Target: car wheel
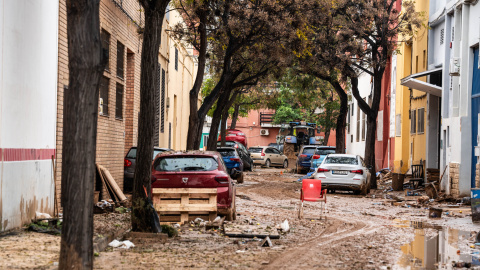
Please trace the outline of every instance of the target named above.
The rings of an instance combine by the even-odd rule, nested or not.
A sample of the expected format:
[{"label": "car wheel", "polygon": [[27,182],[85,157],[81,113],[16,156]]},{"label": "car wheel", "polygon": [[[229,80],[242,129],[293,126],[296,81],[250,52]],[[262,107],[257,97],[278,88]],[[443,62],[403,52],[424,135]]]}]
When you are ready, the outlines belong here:
[{"label": "car wheel", "polygon": [[254,165],[252,161],[250,164],[249,171],[251,171],[252,173]]},{"label": "car wheel", "polygon": [[243,172],[241,173],[240,174],[237,179],[237,183],[241,184],[242,183],[244,182],[244,177]]},{"label": "car wheel", "polygon": [[268,168],[270,167],[271,163],[269,159],[267,159],[265,163],[265,167]]},{"label": "car wheel", "polygon": [[237,220],[236,219],[236,214],[235,197],[236,196],[234,193],[233,197],[231,207],[228,211],[226,216],[226,220],[229,221]]},{"label": "car wheel", "polygon": [[288,168],[288,160],[285,160],[283,163],[283,168],[286,168],[284,169]]}]

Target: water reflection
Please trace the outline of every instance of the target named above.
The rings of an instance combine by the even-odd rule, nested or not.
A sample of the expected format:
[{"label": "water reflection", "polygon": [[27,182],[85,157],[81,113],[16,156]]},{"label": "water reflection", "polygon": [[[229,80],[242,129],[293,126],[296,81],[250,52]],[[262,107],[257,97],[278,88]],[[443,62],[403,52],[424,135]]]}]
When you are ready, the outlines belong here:
[{"label": "water reflection", "polygon": [[470,248],[468,239],[474,236],[473,232],[462,231],[450,228],[445,228],[438,226],[434,226],[421,222],[411,222],[409,227],[413,227],[415,235],[412,242],[401,247],[402,254],[394,269],[453,269],[452,262],[462,262],[473,265],[480,265],[479,256],[479,250]]}]

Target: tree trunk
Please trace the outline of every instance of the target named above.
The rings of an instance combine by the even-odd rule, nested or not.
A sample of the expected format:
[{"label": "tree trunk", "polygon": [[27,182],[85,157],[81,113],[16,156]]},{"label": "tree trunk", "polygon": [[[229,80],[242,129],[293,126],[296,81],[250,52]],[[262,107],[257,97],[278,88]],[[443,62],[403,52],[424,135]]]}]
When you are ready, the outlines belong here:
[{"label": "tree trunk", "polygon": [[153,223],[152,215],[148,208],[147,199],[144,189],[145,187],[151,197],[151,171],[153,151],[154,144],[155,102],[154,98],[157,80],[158,56],[161,41],[162,25],[165,13],[169,0],[145,1],[140,1],[145,11],[145,28],[143,38],[141,61],[140,94],[140,111],[138,127],[138,136],[136,166],[134,176],[134,183],[132,205],[132,230],[144,232],[156,232]]},{"label": "tree trunk", "polygon": [[[199,15],[200,23],[198,27],[200,36],[200,41],[198,61],[198,68],[196,78],[193,86],[189,93],[190,109],[189,121],[188,128],[186,148],[188,150],[198,150],[200,146],[202,130],[203,126],[203,119],[200,123],[200,119],[197,113],[198,111],[198,96],[203,82],[204,72],[205,72],[207,44],[206,28],[207,16],[207,11],[201,10]],[[207,0],[202,3],[207,4]]]},{"label": "tree trunk", "polygon": [[346,122],[348,111],[348,97],[346,93],[339,83],[336,81],[332,83],[336,92],[340,99],[340,109],[336,124],[336,153],[345,153],[346,149],[345,134]]},{"label": "tree trunk", "polygon": [[371,175],[370,181],[370,185],[371,189],[377,189],[375,158],[375,144],[376,122],[376,116],[372,116],[372,114],[367,114],[367,131],[365,143],[365,161],[367,166],[371,166],[369,170]]},{"label": "tree trunk", "polygon": [[99,0],[80,0],[78,1],[67,1],[68,56],[69,62],[69,86],[64,93],[64,117],[62,183],[63,224],[59,262],[59,269],[93,269],[93,200],[94,188],[97,126],[99,86],[100,81],[106,61],[104,57],[100,40],[99,13]]},{"label": "tree trunk", "polygon": [[238,92],[231,94],[232,90],[226,90],[220,97],[217,102],[217,107],[214,112],[212,120],[212,124],[210,128],[210,133],[207,148],[210,151],[215,151],[217,147],[218,130],[221,118],[225,110],[227,111],[227,117],[228,115],[228,110],[232,105],[236,98]]},{"label": "tree trunk", "polygon": [[222,113],[222,117],[220,133],[221,139],[221,146],[224,147],[226,146],[226,124],[228,120],[228,115],[229,107],[225,107]]},{"label": "tree trunk", "polygon": [[324,146],[328,145],[328,142],[331,130],[330,129],[326,129],[325,132],[325,136],[323,144]]},{"label": "tree trunk", "polygon": [[232,116],[232,120],[231,122],[230,129],[235,129],[236,127],[236,123],[238,119],[240,107],[240,104],[236,104],[234,110],[234,112]]}]

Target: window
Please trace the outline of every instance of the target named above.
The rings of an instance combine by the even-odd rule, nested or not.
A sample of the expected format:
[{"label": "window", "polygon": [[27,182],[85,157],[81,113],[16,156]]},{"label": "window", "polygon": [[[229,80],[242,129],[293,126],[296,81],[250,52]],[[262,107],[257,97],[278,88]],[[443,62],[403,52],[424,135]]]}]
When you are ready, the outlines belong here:
[{"label": "window", "polygon": [[120,42],[117,41],[117,75],[118,77],[123,79],[124,77],[124,63],[125,53],[125,49],[124,45]]},{"label": "window", "polygon": [[340,156],[327,156],[324,162],[326,164],[343,164],[354,165],[358,165],[358,161],[356,157]]},{"label": "window", "polygon": [[160,110],[161,110],[160,129],[161,133],[164,133],[165,127],[164,128],[165,114],[165,71],[163,68],[162,71],[161,76],[162,74],[161,83],[161,106]]},{"label": "window", "polygon": [[419,72],[418,63],[418,56],[417,54],[416,59],[415,65],[416,69],[415,72]]},{"label": "window", "polygon": [[161,71],[160,63],[158,63],[158,66],[156,72],[157,80],[156,78],[155,89],[155,118],[155,122],[154,129],[155,133],[154,138],[154,145],[159,145],[160,121],[160,97],[161,83],[160,85],[161,79]]},{"label": "window", "polygon": [[426,60],[427,62],[426,55],[426,50],[423,50],[423,68],[426,68]]},{"label": "window", "polygon": [[175,48],[175,70],[178,71],[178,50],[179,49]]},{"label": "window", "polygon": [[118,83],[116,83],[116,100],[115,115],[116,119],[123,119],[123,101],[124,91],[124,87],[122,84]]},{"label": "window", "polygon": [[351,116],[355,115],[354,114],[354,103],[352,103],[351,106]]},{"label": "window", "polygon": [[444,29],[441,29],[440,32],[440,44],[441,46],[444,42]]},{"label": "window", "polygon": [[415,134],[416,132],[416,110],[411,110],[411,134]]},{"label": "window", "polygon": [[351,123],[350,113],[348,113],[347,116],[347,133],[350,133],[350,121]]},{"label": "window", "polygon": [[358,105],[357,106],[357,117],[356,134],[356,141],[359,142],[360,134],[360,109]]},{"label": "window", "polygon": [[[365,137],[366,131],[365,127],[366,119],[366,114],[362,112],[362,135],[361,133],[362,137],[362,141],[365,141]],[[366,101],[365,97],[364,100],[365,101]]]},{"label": "window", "polygon": [[101,115],[108,116],[108,106],[109,86],[109,80],[107,77],[103,76],[102,77],[100,81],[99,101],[99,114]]},{"label": "window", "polygon": [[103,54],[107,57],[105,68],[105,70],[109,71],[109,53],[110,39],[110,35],[106,30],[102,29],[101,32],[101,37]]},{"label": "window", "polygon": [[212,171],[218,169],[218,162],[212,157],[170,157],[166,156],[168,157],[161,158],[156,161],[154,166],[156,171],[170,171],[174,172],[185,171]]},{"label": "window", "polygon": [[168,148],[173,148],[171,147],[172,135],[172,129],[170,121],[169,124],[169,131],[168,144]]},{"label": "window", "polygon": [[418,110],[418,114],[417,119],[418,117],[417,124],[417,132],[420,133],[424,133],[424,118],[425,108],[421,108],[419,109]]},{"label": "window", "polygon": [[397,114],[395,119],[395,128],[396,136],[399,137],[401,136],[401,114]]}]

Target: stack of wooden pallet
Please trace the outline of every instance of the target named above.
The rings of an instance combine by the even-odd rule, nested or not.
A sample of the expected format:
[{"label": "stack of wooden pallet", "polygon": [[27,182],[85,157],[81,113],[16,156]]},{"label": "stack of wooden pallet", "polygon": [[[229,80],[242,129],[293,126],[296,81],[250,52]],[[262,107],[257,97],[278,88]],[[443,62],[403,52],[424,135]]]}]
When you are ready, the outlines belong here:
[{"label": "stack of wooden pallet", "polygon": [[176,223],[183,224],[186,222],[192,221],[199,217],[206,221],[213,221],[217,215],[217,188],[152,188],[152,200],[155,208],[159,215],[161,224],[167,224]]}]

